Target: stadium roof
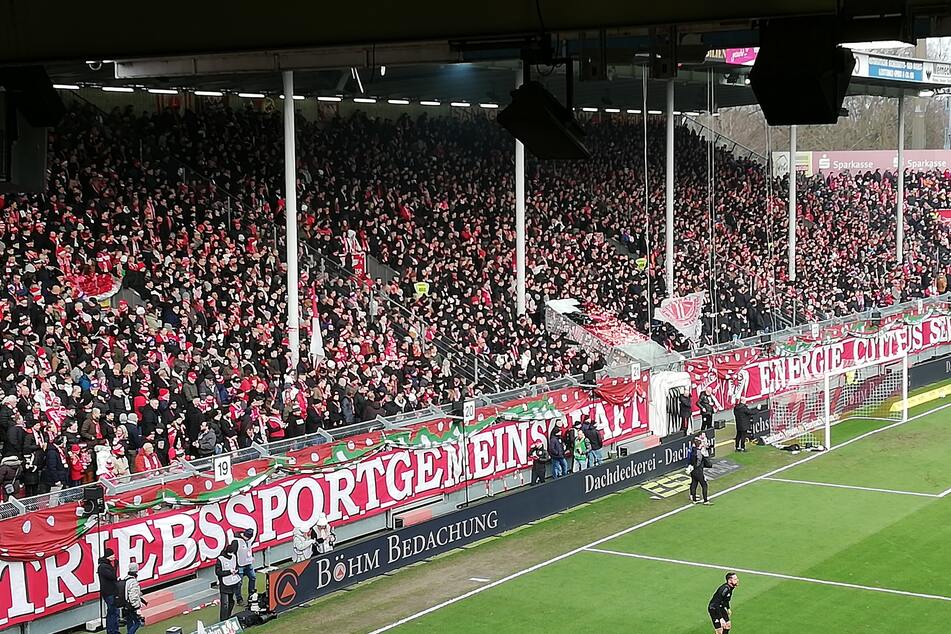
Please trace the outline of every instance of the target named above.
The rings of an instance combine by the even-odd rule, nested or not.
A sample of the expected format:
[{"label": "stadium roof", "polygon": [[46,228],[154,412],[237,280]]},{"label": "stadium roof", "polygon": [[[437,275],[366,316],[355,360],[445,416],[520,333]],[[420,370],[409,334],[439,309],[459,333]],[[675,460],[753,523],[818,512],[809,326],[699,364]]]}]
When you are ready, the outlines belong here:
[{"label": "stadium roof", "polygon": [[678,0],[674,2],[631,2],[627,0],[484,0],[475,3],[440,0],[379,0],[369,3],[337,2],[260,2],[256,0],[234,0],[224,3],[171,0],[133,10],[125,0],[101,0],[93,6],[82,2],[64,3],[58,0],[0,0],[0,63],[27,63],[95,59],[157,58],[185,54],[220,54],[241,51],[271,51],[390,43],[500,40],[544,31],[567,34],[606,28],[608,37],[644,35],[648,27],[679,24],[693,33],[708,33],[712,48],[755,45],[752,23],[765,18],[804,16],[836,16],[853,41],[892,39],[912,40],[951,34],[951,14],[947,3],[933,0],[732,0],[723,3],[706,0]]},{"label": "stadium roof", "polygon": [[[437,0],[371,3],[273,3],[262,10],[261,3],[238,0],[227,5],[169,0],[146,16],[115,0],[97,3],[94,17],[82,5],[38,0],[0,0],[0,63],[45,62],[54,83],[279,94],[282,89],[280,70],[295,70],[295,85],[300,95],[506,103],[513,88],[520,50],[534,43],[543,30],[554,37],[560,52],[579,57],[604,48],[609,80],[574,82],[574,102],[577,107],[641,108],[642,64],[651,50],[650,27],[676,23],[679,50],[691,58],[678,73],[675,109],[698,112],[707,108],[707,82],[715,82],[718,108],[756,103],[744,79],[748,66],[727,63],[727,51],[758,44],[757,20],[768,17],[838,15],[856,40],[894,37],[897,28],[907,39],[951,33],[951,8],[922,0],[732,0],[726,3],[692,0],[663,3],[597,1],[580,4],[563,0],[487,0],[473,4]],[[853,78],[851,93],[897,96],[900,90],[932,90],[951,84],[951,72],[937,74],[921,69],[876,75],[867,71],[907,63],[882,57],[879,65],[864,64]],[[564,94],[563,67],[538,67],[532,73],[558,95]],[[648,108],[663,109],[663,81],[650,81]]]}]

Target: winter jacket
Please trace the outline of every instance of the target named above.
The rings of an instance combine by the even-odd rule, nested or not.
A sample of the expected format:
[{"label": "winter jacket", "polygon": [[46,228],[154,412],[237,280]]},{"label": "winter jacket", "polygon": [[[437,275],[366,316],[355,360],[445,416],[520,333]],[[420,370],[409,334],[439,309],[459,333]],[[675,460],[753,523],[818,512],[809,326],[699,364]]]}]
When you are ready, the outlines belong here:
[{"label": "winter jacket", "polygon": [[253,556],[253,535],[250,539],[243,536],[237,538],[238,549],[236,554],[238,565],[242,567],[246,566],[253,565],[254,561]]},{"label": "winter jacket", "polygon": [[576,437],[575,440],[573,450],[573,457],[577,460],[586,460],[589,448],[589,444],[586,438],[584,436],[580,437]]},{"label": "winter jacket", "polygon": [[142,593],[140,585],[136,577],[134,576],[130,576],[125,581],[126,604],[135,611],[142,607]]},{"label": "winter jacket", "polygon": [[528,453],[528,457],[534,462],[545,464],[551,461],[549,453],[544,446],[532,446]]},{"label": "winter jacket", "polygon": [[209,428],[205,431],[201,433],[197,441],[197,449],[200,456],[205,457],[213,455],[215,452],[216,443],[217,439],[214,431]]},{"label": "winter jacket", "polygon": [[603,447],[603,442],[601,437],[601,433],[593,424],[589,423],[582,426],[582,430],[589,444],[591,450],[599,450]]},{"label": "winter jacket", "polygon": [[734,415],[737,431],[745,433],[749,428],[752,413],[750,409],[746,404],[741,402],[734,407]]},{"label": "winter jacket", "polygon": [[688,394],[681,394],[679,397],[679,413],[682,418],[689,418],[691,414],[692,407],[690,398]]},{"label": "winter jacket", "polygon": [[77,452],[77,453],[70,452],[68,455],[70,481],[78,481],[82,479],[86,468],[81,453]]},{"label": "winter jacket", "polygon": [[194,383],[189,382],[185,382],[182,387],[182,396],[186,402],[191,403],[198,395],[198,386]]},{"label": "winter jacket", "polygon": [[24,445],[26,432],[22,427],[13,424],[8,431],[6,442],[3,449],[3,457],[11,456],[22,457],[24,449]]},{"label": "winter jacket", "polygon": [[115,565],[105,557],[101,557],[98,561],[98,567],[97,571],[100,587],[100,593],[103,597],[116,595],[118,590],[118,580]]},{"label": "winter jacket", "polygon": [[141,413],[139,425],[142,435],[146,437],[150,434],[154,432],[159,425],[159,413],[149,405],[146,405],[141,408]]},{"label": "winter jacket", "polygon": [[560,437],[554,432],[549,439],[549,446],[548,450],[551,458],[565,458],[565,448]]},{"label": "winter jacket", "polygon": [[157,453],[153,453],[149,455],[145,454],[144,450],[139,450],[134,461],[134,469],[136,473],[157,469],[161,466],[161,462]]},{"label": "winter jacket", "polygon": [[136,423],[127,423],[125,426],[126,428],[130,450],[135,451],[141,448],[144,441],[140,429]]},{"label": "winter jacket", "polygon": [[315,542],[309,531],[301,527],[296,527],[293,533],[293,562],[299,562],[312,558],[313,548]]},{"label": "winter jacket", "polygon": [[704,477],[703,469],[712,467],[712,463],[709,458],[696,448],[692,446],[689,450],[688,455],[688,465],[691,469],[691,475],[699,479],[703,479]]},{"label": "winter jacket", "polygon": [[66,484],[69,476],[69,470],[58,448],[52,444],[47,447],[45,465],[43,473],[43,480],[47,485]]},{"label": "winter jacket", "polygon": [[104,436],[100,423],[98,431],[96,421],[94,421],[92,417],[88,417],[83,423],[80,430],[80,434],[83,440],[90,442],[95,442]]}]

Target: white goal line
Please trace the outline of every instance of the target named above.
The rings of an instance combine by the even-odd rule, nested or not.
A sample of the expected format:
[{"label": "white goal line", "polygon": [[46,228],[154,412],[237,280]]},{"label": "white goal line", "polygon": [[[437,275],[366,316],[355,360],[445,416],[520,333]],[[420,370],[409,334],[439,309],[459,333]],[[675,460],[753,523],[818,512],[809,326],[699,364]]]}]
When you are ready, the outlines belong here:
[{"label": "white goal line", "polygon": [[821,482],[802,480],[771,477],[763,479],[768,481],[833,488],[854,490],[914,496],[930,498],[941,498],[945,494],[937,494],[869,487]]},{"label": "white goal line", "polygon": [[[380,634],[410,622],[505,583],[589,549],[595,547],[679,513],[696,507],[692,502],[617,532],[518,571],[492,582],[451,598],[407,616],[372,631],[368,634]],[[897,422],[871,430],[835,446],[824,452],[814,453],[801,459],[761,475],[739,483],[724,490],[711,495],[710,498],[716,498],[828,454],[862,439],[888,430],[950,407],[951,403],[947,403]]]},{"label": "white goal line", "polygon": [[791,581],[795,581],[867,591],[925,599],[951,602],[951,597],[947,596],[921,593],[842,582],[763,571],[734,567],[638,554],[595,548],[586,548],[585,551],[590,552],[623,557],[660,562],[721,571],[728,570],[734,572],[774,578]]}]

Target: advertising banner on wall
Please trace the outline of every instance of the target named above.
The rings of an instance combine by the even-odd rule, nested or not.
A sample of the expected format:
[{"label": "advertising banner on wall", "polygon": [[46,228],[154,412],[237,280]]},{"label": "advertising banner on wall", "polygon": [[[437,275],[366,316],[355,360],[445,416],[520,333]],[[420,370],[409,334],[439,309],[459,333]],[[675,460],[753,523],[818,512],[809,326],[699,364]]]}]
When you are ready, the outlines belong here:
[{"label": "advertising banner on wall", "polygon": [[[663,475],[686,465],[689,446],[696,434],[638,452],[510,495],[500,497],[412,526],[372,538],[268,573],[268,592],[271,612],[280,613],[329,593],[502,532]],[[712,441],[712,429],[706,432]]]},{"label": "advertising banner on wall", "polygon": [[[837,174],[848,171],[853,174],[878,171],[882,173],[895,171],[898,166],[897,150],[870,150],[866,151],[801,151],[796,153],[797,173],[809,176],[821,173],[825,175]],[[942,171],[951,169],[951,150],[905,150],[905,169],[923,171],[938,170]],[[773,152],[773,172],[779,178],[788,174],[789,152]]]},{"label": "advertising banner on wall", "polygon": [[881,332],[871,337],[851,336],[832,343],[813,346],[796,354],[763,357],[759,349],[749,348],[686,361],[686,370],[690,373],[694,391],[693,400],[696,414],[696,400],[701,390],[706,390],[710,393],[717,411],[732,409],[741,395],[755,401],[820,378],[829,370],[840,370],[858,363],[898,359],[906,352],[911,354],[951,342],[951,316],[933,316],[906,326],[883,328]]},{"label": "advertising banner on wall", "polygon": [[926,82],[925,71],[926,65],[931,68],[931,63],[924,60],[907,58],[902,58],[862,53],[854,53],[856,63],[853,69],[853,76],[877,79],[907,82]]},{"label": "advertising banner on wall", "polygon": [[913,389],[951,379],[951,357],[945,356],[909,368],[909,388]]},{"label": "advertising banner on wall", "polygon": [[[255,531],[255,548],[270,547],[290,540],[294,525],[314,522],[321,512],[335,525],[354,521],[528,467],[527,451],[535,439],[546,440],[551,427],[562,417],[572,422],[589,415],[601,428],[607,445],[647,433],[647,372],[637,380],[603,379],[596,391],[570,387],[477,410],[476,419],[465,435],[453,434],[459,428],[448,419],[437,420],[361,455],[355,441],[346,439],[336,453],[350,452],[358,457],[323,468],[295,471],[296,466],[265,472],[265,465],[234,464],[235,483],[215,497],[203,498],[194,489],[213,489],[213,478],[198,476],[175,492],[160,491],[156,495],[167,496],[180,492],[189,504],[98,527],[94,518],[79,517],[75,502],[0,521],[0,628],[20,623],[98,598],[96,562],[105,547],[114,549],[123,576],[132,560],[140,565],[139,579],[146,587],[192,574],[196,569],[212,565],[221,549],[239,532],[249,527]],[[316,448],[296,453],[300,462],[318,457]],[[128,504],[140,504],[142,493],[131,492]]]}]

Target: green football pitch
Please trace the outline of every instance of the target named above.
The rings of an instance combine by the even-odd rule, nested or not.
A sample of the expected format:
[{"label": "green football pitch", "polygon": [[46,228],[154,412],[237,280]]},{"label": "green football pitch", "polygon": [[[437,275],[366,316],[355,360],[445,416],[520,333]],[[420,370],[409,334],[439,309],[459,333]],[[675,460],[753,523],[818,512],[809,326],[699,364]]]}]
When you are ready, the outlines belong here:
[{"label": "green football pitch", "polygon": [[913,412],[909,422],[849,421],[833,428],[833,452],[803,455],[791,464],[715,494],[713,506],[686,506],[488,584],[381,629],[376,632],[524,632],[528,631],[629,632],[688,634],[713,632],[705,605],[727,571],[736,571],[741,581],[733,596],[733,633],[753,633],[951,632],[951,410],[946,398]]}]

